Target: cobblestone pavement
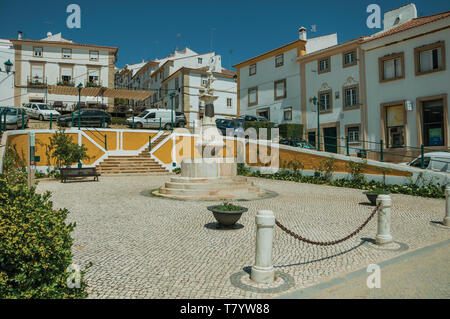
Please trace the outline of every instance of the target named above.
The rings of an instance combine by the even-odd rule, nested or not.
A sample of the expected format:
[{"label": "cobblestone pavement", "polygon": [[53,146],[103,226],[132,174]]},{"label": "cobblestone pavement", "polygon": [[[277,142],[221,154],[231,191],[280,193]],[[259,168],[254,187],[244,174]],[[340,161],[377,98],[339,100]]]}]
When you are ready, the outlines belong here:
[{"label": "cobblestone pavement", "polygon": [[[251,179],[259,186],[279,193],[278,197],[239,203],[249,208],[239,222],[243,227],[232,230],[218,230],[213,227],[215,219],[205,207],[212,202],[190,201],[181,201],[145,196],[141,193],[158,187],[168,180],[169,176],[101,176],[99,182],[75,182],[64,184],[54,181],[42,181],[38,186],[38,191],[51,190],[55,207],[67,207],[70,211],[69,220],[78,223],[74,231],[74,263],[82,266],[92,261],[94,265],[87,271],[86,278],[91,298],[263,298],[282,297],[306,287],[312,286],[360,269],[372,263],[378,263],[429,245],[441,242],[449,238],[449,230],[430,225],[430,221],[441,221],[444,215],[444,200],[397,195],[392,195],[392,222],[391,231],[395,241],[408,244],[409,251],[376,250],[362,243],[362,238],[374,238],[376,231],[376,220],[372,220],[357,236],[343,243],[328,247],[314,246],[296,241],[277,228],[274,235],[273,259],[277,271],[290,275],[295,281],[294,286],[283,292],[269,293],[258,293],[241,289],[232,285],[229,277],[254,264],[255,236],[255,216],[258,209],[271,209],[283,224],[303,236],[313,240],[328,241],[343,237],[357,228],[368,216],[372,209],[362,191],[335,187],[260,179]],[[439,273],[448,278],[449,268],[439,265]],[[448,248],[440,252],[448,258]]]}]

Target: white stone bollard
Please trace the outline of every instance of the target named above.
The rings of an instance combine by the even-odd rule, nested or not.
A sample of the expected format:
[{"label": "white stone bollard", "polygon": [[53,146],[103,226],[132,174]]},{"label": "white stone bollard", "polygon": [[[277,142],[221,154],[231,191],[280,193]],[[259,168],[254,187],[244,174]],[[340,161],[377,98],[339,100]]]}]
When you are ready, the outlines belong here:
[{"label": "white stone bollard", "polygon": [[444,226],[450,227],[450,185],[447,185],[445,189],[446,203],[446,214],[443,221]]},{"label": "white stone bollard", "polygon": [[256,224],[257,228],[256,233],[256,249],[255,264],[252,268],[250,278],[257,283],[273,283],[275,274],[272,262],[273,229],[275,225],[275,217],[273,212],[269,210],[259,210],[256,216]]},{"label": "white stone bollard", "polygon": [[377,196],[376,202],[378,206],[381,202],[378,212],[378,223],[376,239],[376,244],[381,245],[386,244],[392,242],[392,237],[390,233],[390,216],[391,218],[390,207],[392,206],[392,202],[390,196],[381,194]]}]

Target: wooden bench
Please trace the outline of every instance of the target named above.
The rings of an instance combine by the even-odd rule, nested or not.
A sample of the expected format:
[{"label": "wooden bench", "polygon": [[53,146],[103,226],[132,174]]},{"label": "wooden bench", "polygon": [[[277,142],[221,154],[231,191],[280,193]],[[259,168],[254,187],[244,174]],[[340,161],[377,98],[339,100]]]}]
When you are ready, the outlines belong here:
[{"label": "wooden bench", "polygon": [[67,179],[79,177],[94,177],[94,181],[98,181],[98,177],[102,175],[98,173],[97,173],[95,167],[88,167],[84,168],[61,168],[60,170],[61,178],[61,182],[64,182],[63,183],[67,181]]}]

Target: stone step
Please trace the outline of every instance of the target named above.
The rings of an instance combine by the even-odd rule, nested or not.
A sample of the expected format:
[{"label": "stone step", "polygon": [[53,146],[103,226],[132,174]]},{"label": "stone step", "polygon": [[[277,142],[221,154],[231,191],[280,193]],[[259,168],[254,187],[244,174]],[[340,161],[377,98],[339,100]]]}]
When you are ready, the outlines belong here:
[{"label": "stone step", "polygon": [[163,172],[168,173],[168,171],[163,168],[158,168],[160,169],[119,169],[121,170],[113,169],[103,169],[97,170],[99,173],[104,174],[114,174],[133,173],[140,173],[159,172]]},{"label": "stone step", "polygon": [[233,195],[237,193],[257,193],[261,190],[257,187],[248,187],[236,188],[236,187],[220,189],[179,189],[167,188],[164,186],[159,188],[159,192],[162,194],[179,195],[187,196],[192,195],[190,196],[197,195],[201,196],[224,195]]},{"label": "stone step", "polygon": [[187,177],[177,176],[172,178],[171,177],[170,182],[177,183],[203,183],[207,182],[216,183],[238,183],[247,182],[247,178],[243,176],[226,177],[216,178],[197,178]]},{"label": "stone step", "polygon": [[203,189],[201,190],[208,189],[234,189],[249,188],[253,186],[253,182],[228,183],[216,183],[212,182],[202,183],[182,183],[166,182],[165,184],[165,188],[170,189],[199,189],[197,190]]}]

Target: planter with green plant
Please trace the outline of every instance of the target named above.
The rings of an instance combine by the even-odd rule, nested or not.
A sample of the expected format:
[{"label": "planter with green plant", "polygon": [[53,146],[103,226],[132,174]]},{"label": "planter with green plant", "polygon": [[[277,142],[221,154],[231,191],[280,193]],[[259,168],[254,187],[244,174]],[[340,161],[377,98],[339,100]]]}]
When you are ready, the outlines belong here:
[{"label": "planter with green plant", "polygon": [[243,213],[248,211],[248,208],[240,206],[234,205],[226,201],[219,205],[208,206],[207,209],[212,212],[219,225],[227,227],[233,226],[239,220]]},{"label": "planter with green plant", "polygon": [[379,194],[380,195],[386,195],[390,194],[390,192],[385,190],[385,189],[380,188],[376,188],[369,191],[363,192],[374,207],[376,204],[376,200]]}]

